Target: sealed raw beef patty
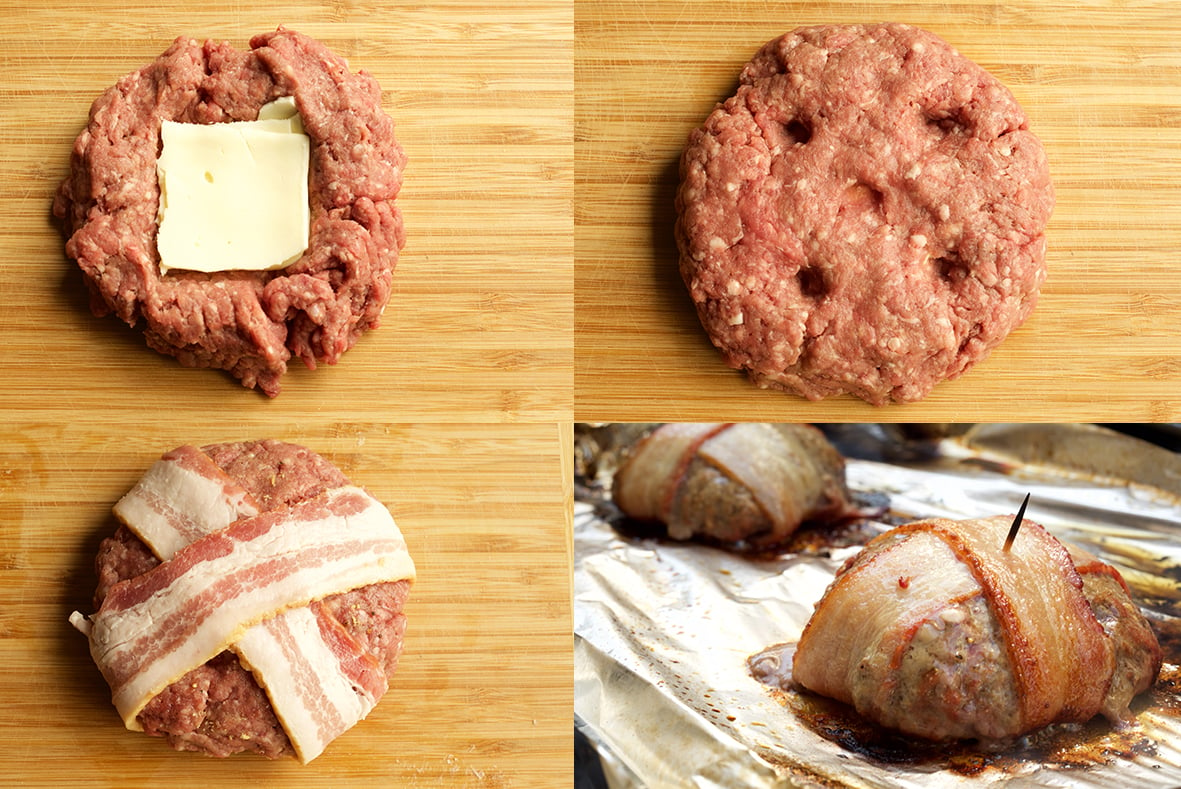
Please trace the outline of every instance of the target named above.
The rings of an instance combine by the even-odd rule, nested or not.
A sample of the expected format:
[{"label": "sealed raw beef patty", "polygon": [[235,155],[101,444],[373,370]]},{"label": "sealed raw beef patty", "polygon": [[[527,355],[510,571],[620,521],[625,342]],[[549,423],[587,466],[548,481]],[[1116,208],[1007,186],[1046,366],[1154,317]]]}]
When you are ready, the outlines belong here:
[{"label": "sealed raw beef patty", "polygon": [[719,105],[690,138],[681,163],[682,182],[677,196],[680,269],[706,331],[732,367],[745,370],[759,386],[783,389],[813,399],[849,392],[874,404],[919,400],[942,380],[956,377],[985,356],[1030,315],[1045,277],[1045,228],[1054,203],[1044,148],[1028,129],[1026,116],[1006,87],[936,36],[905,24],[806,27],[771,41],[742,70],[736,95]]},{"label": "sealed raw beef patty", "polygon": [[196,447],[184,446],[166,453],[113,508],[122,525],[100,545],[96,563],[99,580],[91,616],[74,613],[69,620],[89,638],[92,656],[111,687],[113,701],[127,728],[166,738],[174,748],[222,756],[248,751],[275,758],[291,754],[306,762],[317,757],[331,741],[367,715],[386,690],[401,653],[405,623],[403,610],[415,573],[403,537],[386,509],[321,456],[295,444],[265,440]]},{"label": "sealed raw beef patty", "polygon": [[[76,138],[69,172],[54,202],[54,213],[64,220],[67,253],[82,269],[96,315],[113,313],[128,324],[142,326],[149,346],[187,366],[225,369],[247,386],[275,395],[292,356],[313,368],[318,362],[335,363],[363,332],[377,326],[391,290],[392,273],[404,242],[403,221],[396,203],[406,157],[394,137],[393,121],[381,110],[379,84],[366,72],[350,73],[345,61],[311,38],[283,28],[251,40],[248,52],[220,43],[179,38],[156,61],[122,78],[93,103],[87,128]],[[285,97],[293,98],[310,153],[305,155],[307,191],[306,248],[285,268],[210,271],[163,268],[157,245],[158,211],[181,211],[180,199],[163,199],[157,168],[165,123],[205,125],[256,121],[263,107]],[[246,179],[231,162],[225,172],[206,170],[204,179],[222,186],[222,200],[234,197],[242,188],[268,184],[268,174]],[[211,223],[178,217],[179,233],[198,245]],[[183,148],[174,159],[179,168],[194,156]],[[271,230],[271,219],[252,220],[256,228]]]}]

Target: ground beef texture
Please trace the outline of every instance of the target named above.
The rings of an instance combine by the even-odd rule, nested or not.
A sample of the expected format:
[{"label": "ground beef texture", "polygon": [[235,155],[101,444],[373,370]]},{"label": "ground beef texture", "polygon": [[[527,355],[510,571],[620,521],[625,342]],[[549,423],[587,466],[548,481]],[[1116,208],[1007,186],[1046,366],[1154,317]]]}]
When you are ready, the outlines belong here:
[{"label": "ground beef texture", "polygon": [[[300,358],[308,367],[335,362],[368,330],[376,327],[389,298],[393,272],[405,240],[402,216],[396,204],[406,158],[395,137],[392,119],[382,110],[380,85],[367,72],[350,73],[346,62],[319,42],[294,31],[282,28],[253,38],[244,52],[227,43],[179,38],[157,60],[119,80],[92,104],[88,124],[74,142],[69,171],[54,200],[54,214],[62,220],[67,255],[81,268],[95,315],[113,314],[131,326],[141,326],[149,346],[189,367],[224,369],[247,386],[276,396],[289,359]],[[309,191],[311,218],[309,246],[301,258],[280,271],[160,272],[156,241],[159,190],[156,168],[162,120],[206,124],[255,120],[262,105],[282,96],[293,96],[311,144]]]},{"label": "ground beef texture", "polygon": [[1033,311],[1045,278],[1046,226],[1055,200],[1046,154],[1014,96],[995,78],[933,34],[910,25],[825,25],[799,29],[765,44],[742,70],[736,94],[718,106],[690,137],[682,158],[676,231],[682,275],[703,327],[730,366],[745,371],[758,386],[783,390],[815,400],[848,392],[873,404],[922,400],[939,382],[959,376],[984,358]]},{"label": "ground beef texture", "polygon": [[[229,649],[184,675],[152,700],[137,717],[147,734],[164,737],[175,750],[200,752],[219,757],[250,751],[273,759],[295,754],[263,688]],[[295,503],[348,483],[343,473],[323,457],[301,446],[271,440],[219,444],[201,448],[229,475],[245,487],[265,510]],[[393,676],[401,653],[406,621],[403,609],[411,587],[408,580],[372,585],[329,597],[315,604],[325,606],[358,643],[383,664],[387,676]],[[160,563],[147,546],[123,525],[101,543],[95,563],[99,581],[93,603],[96,611],[114,583],[140,575]]]}]

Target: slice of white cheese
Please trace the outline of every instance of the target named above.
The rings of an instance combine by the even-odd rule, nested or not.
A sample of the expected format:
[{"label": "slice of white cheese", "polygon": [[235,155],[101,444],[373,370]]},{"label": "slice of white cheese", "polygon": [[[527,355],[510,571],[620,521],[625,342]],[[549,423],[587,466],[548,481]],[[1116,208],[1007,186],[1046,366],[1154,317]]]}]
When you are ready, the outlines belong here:
[{"label": "slice of white cheese", "polygon": [[279,98],[262,106],[258,114],[258,120],[291,120],[291,131],[303,134],[304,130],[297,108],[294,97],[288,96]]},{"label": "slice of white cheese", "polygon": [[157,164],[160,192],[157,241],[161,270],[178,269],[207,272],[276,269],[293,263],[307,249],[310,219],[308,196],[309,141],[292,99],[280,99],[261,108],[258,121],[209,124],[189,124],[164,121],[161,128],[162,148]]}]

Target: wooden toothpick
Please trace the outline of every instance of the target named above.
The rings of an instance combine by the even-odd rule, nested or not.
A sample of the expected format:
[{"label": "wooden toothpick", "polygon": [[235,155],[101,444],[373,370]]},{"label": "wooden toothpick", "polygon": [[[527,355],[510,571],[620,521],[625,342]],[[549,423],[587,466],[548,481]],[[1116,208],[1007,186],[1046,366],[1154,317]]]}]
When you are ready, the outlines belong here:
[{"label": "wooden toothpick", "polygon": [[1003,547],[1003,552],[1008,552],[1018,532],[1023,519],[1025,510],[1031,495],[1027,493],[1019,510],[1011,526]]}]

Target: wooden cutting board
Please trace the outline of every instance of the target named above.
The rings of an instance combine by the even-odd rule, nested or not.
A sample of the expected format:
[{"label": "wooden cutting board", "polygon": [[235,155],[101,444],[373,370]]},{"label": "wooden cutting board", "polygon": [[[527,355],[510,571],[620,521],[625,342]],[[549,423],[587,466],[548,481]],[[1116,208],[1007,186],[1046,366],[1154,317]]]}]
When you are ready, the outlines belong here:
[{"label": "wooden cutting board", "polygon": [[[3,177],[0,282],[7,299],[0,317],[6,348],[3,364],[16,367],[0,402],[40,408],[50,379],[60,408],[82,408],[94,400],[200,414],[226,406],[240,413],[303,414],[319,409],[377,419],[466,421],[565,420],[570,416],[572,348],[572,133],[571,20],[568,2],[521,2],[505,10],[454,0],[396,9],[380,2],[133,2],[43,3],[18,0],[0,18],[0,97],[0,173]],[[67,171],[72,141],[85,124],[91,101],[120,77],[157,57],[178,35],[225,40],[244,48],[250,36],[282,24],[313,36],[377,78],[409,161],[399,202],[409,238],[394,275],[394,290],[380,330],[365,335],[337,366],[308,371],[296,362],[284,380],[284,393],[274,402],[244,391],[224,373],[187,370],[145,348],[141,336],[114,319],[92,318],[76,267],[67,259],[49,211],[54,191]]]},{"label": "wooden cutting board", "polygon": [[[682,0],[614,0],[576,5],[575,413],[580,420],[721,419],[954,421],[959,420],[1176,420],[1181,414],[1181,184],[1181,12],[1170,2],[813,2],[686,2]],[[885,20],[915,23],[940,35],[1005,82],[1023,105],[1048,151],[1058,202],[1049,227],[1049,277],[1034,315],[984,362],[915,405],[873,408],[847,395],[817,403],[756,388],[725,366],[701,329],[677,270],[673,226],[678,157],[689,132],[734,91],[740,68],[763,43],[800,25]]]},{"label": "wooden cutting board", "polygon": [[[402,785],[410,787],[549,787],[569,782],[572,719],[567,502],[569,441],[555,425],[414,425],[365,422],[313,422],[285,425],[266,420],[211,419],[207,425],[153,424],[122,418],[90,423],[24,423],[0,448],[0,610],[0,728],[5,731],[0,766],[5,785],[92,785],[96,787],[221,787],[225,785]],[[115,530],[109,508],[163,450],[185,442],[208,443],[265,435],[302,443],[322,453],[390,508],[416,561],[419,576],[406,609],[409,625],[400,667],[379,707],[309,765],[245,756],[222,759],[174,752],[161,740],[125,730],[110,702],[110,692],[92,663],[85,639],[65,622],[73,608],[89,614],[94,586],[93,559],[101,539]]]},{"label": "wooden cutting board", "polygon": [[[554,786],[568,784],[571,768],[572,675],[568,519],[569,430],[551,425],[431,425],[329,420],[284,424],[268,420],[211,419],[206,426],[119,418],[23,424],[0,445],[0,666],[1,775],[5,786],[207,787],[212,786]],[[163,450],[188,442],[199,444],[261,436],[299,442],[323,454],[390,508],[419,570],[410,601],[404,653],[388,693],[374,711],[309,765],[242,755],[225,760],[172,751],[163,740],[125,730],[110,702],[110,691],[90,659],[86,639],[66,623],[71,610],[92,613],[93,559],[101,539],[116,529],[109,508]]]},{"label": "wooden cutting board", "polygon": [[[39,2],[16,0],[0,16],[0,337],[0,749],[0,784],[7,786],[536,786],[568,786],[572,768],[570,560],[572,320],[572,12],[569,2],[395,4],[363,1]],[[365,336],[335,367],[290,371],[280,397],[270,400],[216,371],[184,369],[148,349],[139,335],[112,318],[96,319],[50,215],[52,199],[92,100],[122,75],[152,60],[179,35],[228,40],[237,46],[281,23],[320,39],[377,78],[410,160],[401,197],[408,237],[382,328]],[[102,537],[114,528],[108,509],[160,453],[175,446],[262,437],[300,442],[332,459],[391,508],[419,565],[403,662],[382,705],[309,766],[247,757],[218,760],[172,752],[163,741],[123,730],[83,639],[65,623],[72,609],[90,610],[93,556]]]}]

